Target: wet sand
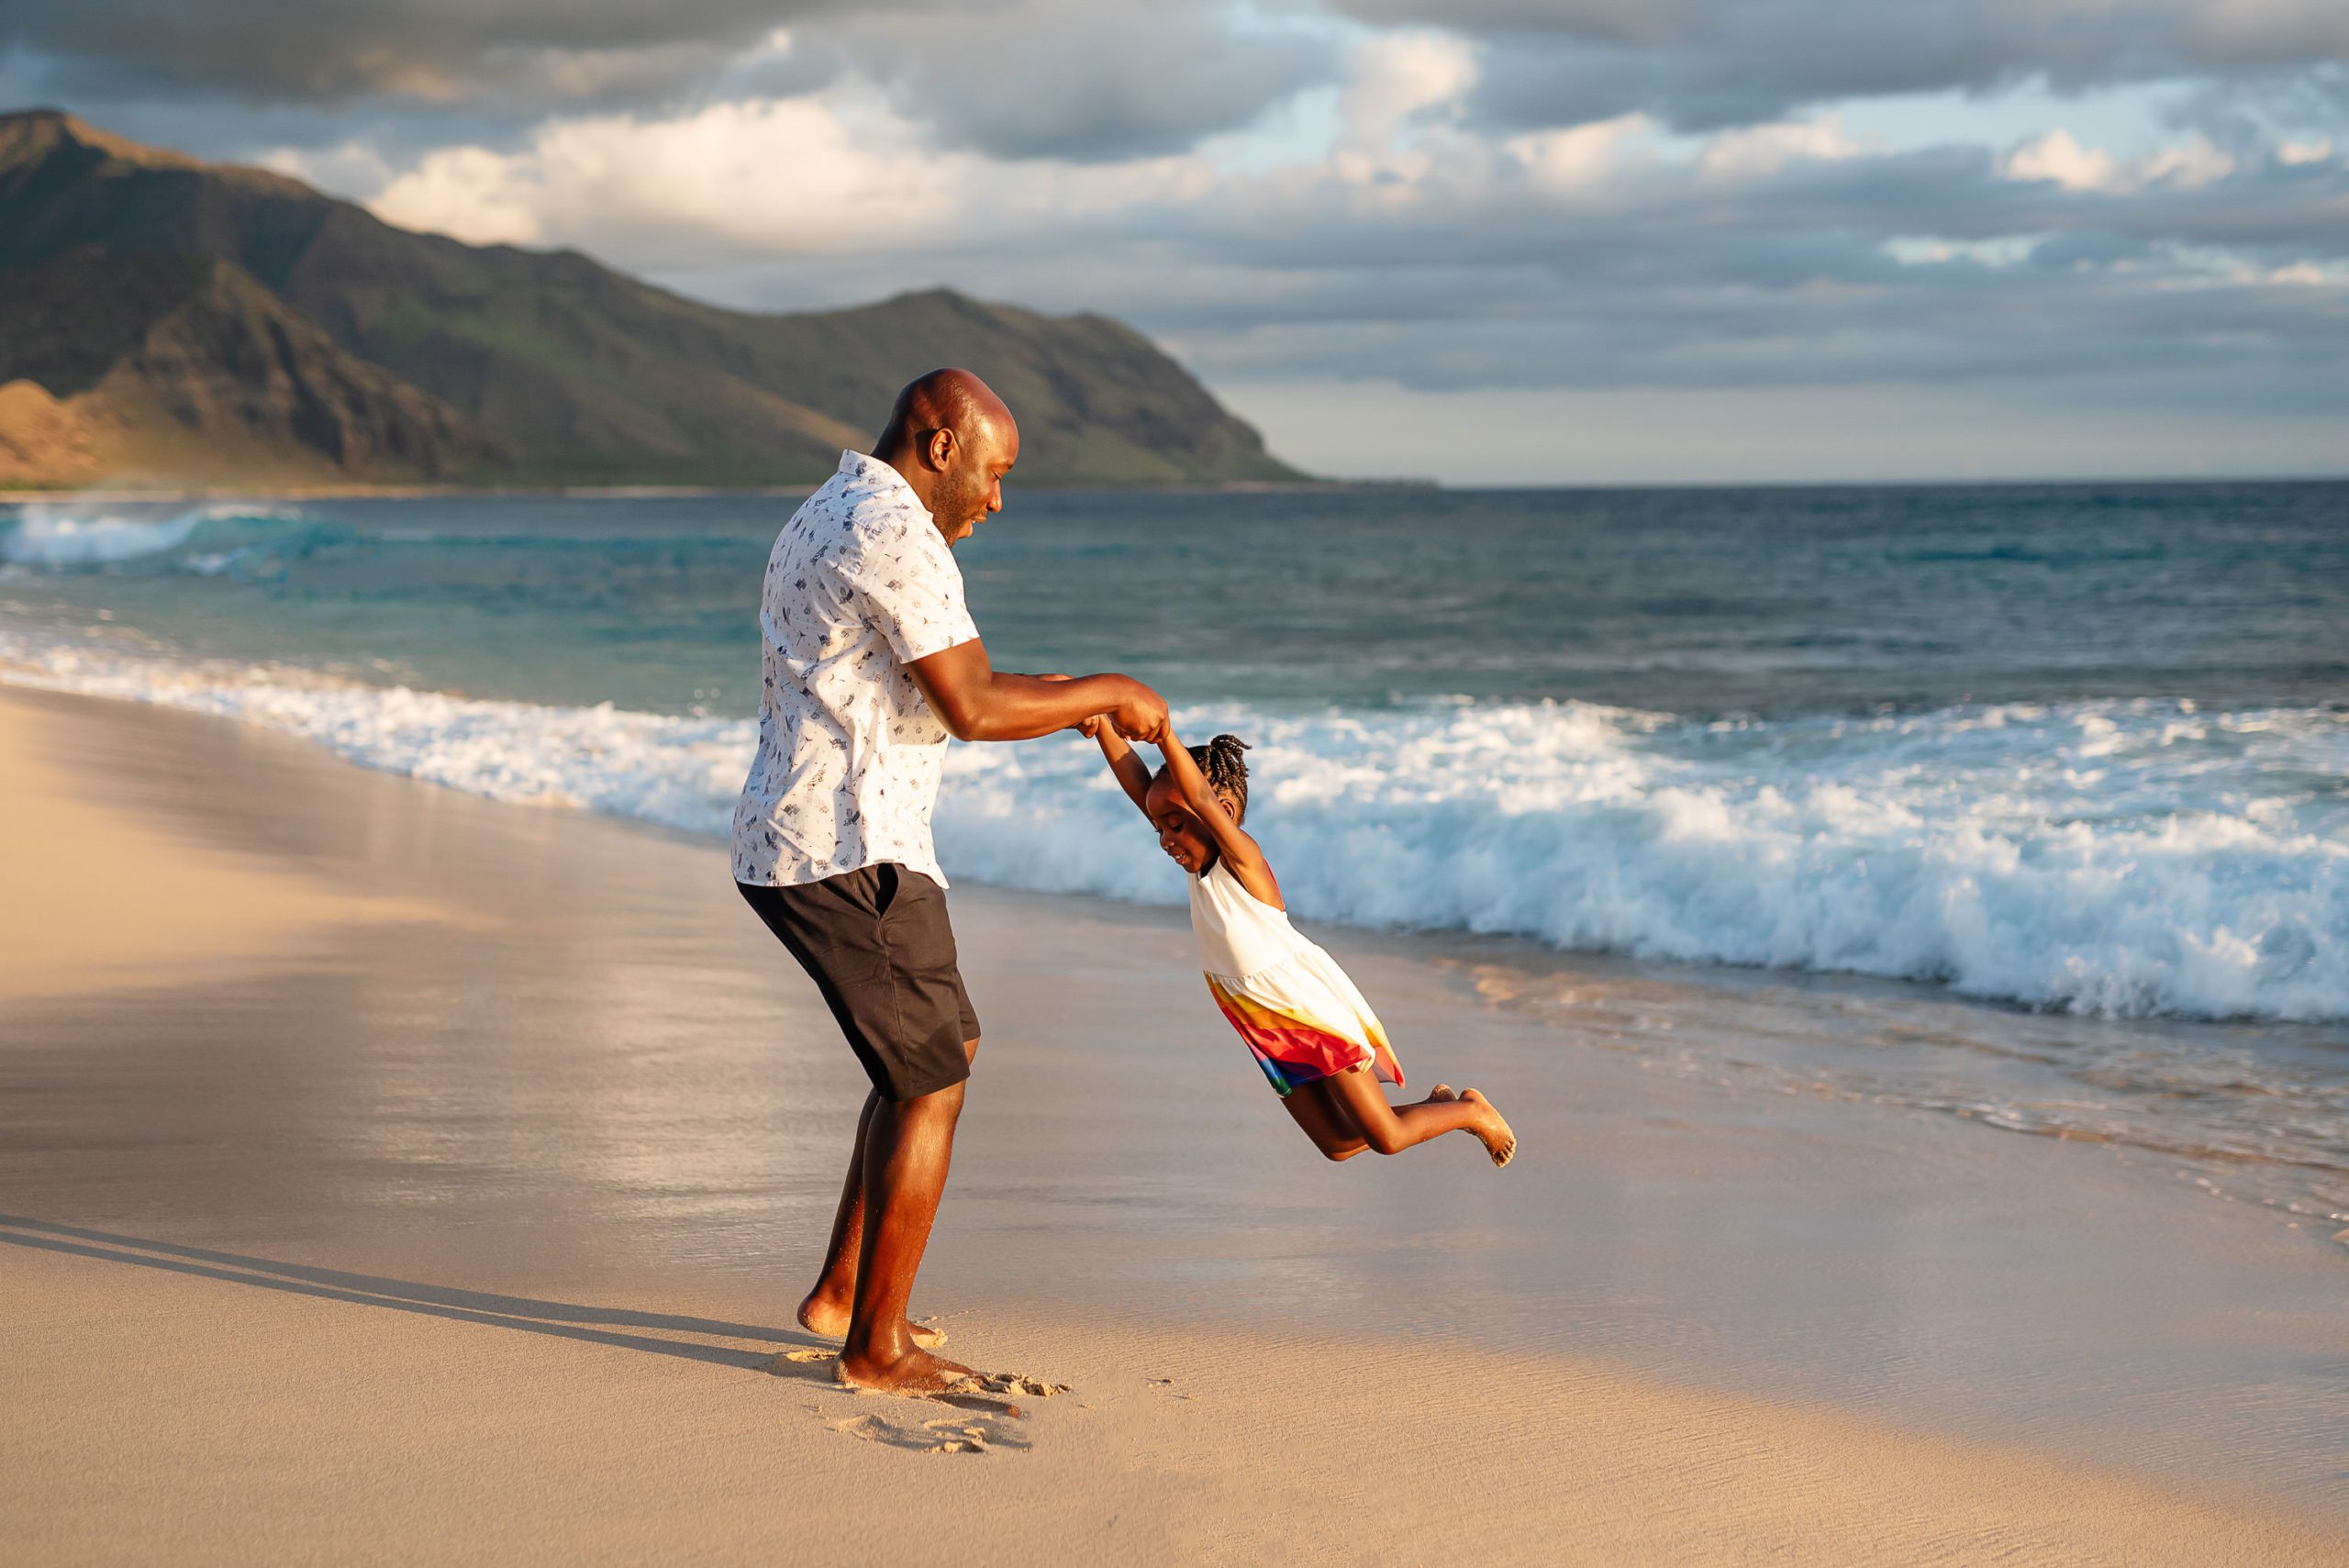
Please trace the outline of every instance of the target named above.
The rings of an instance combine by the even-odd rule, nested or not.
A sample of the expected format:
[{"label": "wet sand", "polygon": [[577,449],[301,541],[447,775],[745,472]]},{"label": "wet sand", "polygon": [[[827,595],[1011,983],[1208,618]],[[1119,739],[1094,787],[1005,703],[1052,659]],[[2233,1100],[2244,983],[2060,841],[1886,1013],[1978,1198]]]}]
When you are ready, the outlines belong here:
[{"label": "wet sand", "polygon": [[[160,709],[0,692],[8,829],[44,858],[12,858],[0,950],[43,954],[0,975],[0,1548],[12,1561],[780,1558],[788,1561],[1943,1562],[2343,1562],[2343,1261],[2113,1150],[2001,1137],[1899,1109],[1755,1095],[1580,1043],[1552,1016],[1479,1000],[1488,962],[1404,941],[1332,940],[1395,1031],[1415,1082],[1479,1083],[1507,1107],[1527,1150],[1498,1173],[1469,1140],[1331,1167],[1286,1125],[1201,996],[1179,917],[958,887],[956,919],[986,1040],[918,1313],[939,1318],[961,1358],[1074,1385],[1012,1416],[839,1392],[789,1316],[828,1220],[861,1080],[807,989],[727,888],[720,850],[569,814],[504,807],[352,769],[302,745]],[[72,888],[137,885],[139,919]]]}]

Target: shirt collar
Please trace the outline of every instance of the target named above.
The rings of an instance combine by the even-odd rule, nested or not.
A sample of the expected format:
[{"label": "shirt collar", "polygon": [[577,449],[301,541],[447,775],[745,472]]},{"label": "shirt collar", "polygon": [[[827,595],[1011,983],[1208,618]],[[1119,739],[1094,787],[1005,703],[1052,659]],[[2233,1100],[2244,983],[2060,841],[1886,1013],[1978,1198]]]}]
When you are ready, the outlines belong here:
[{"label": "shirt collar", "polygon": [[837,472],[841,475],[885,490],[893,488],[901,493],[900,499],[928,516],[929,512],[902,473],[893,466],[870,455],[843,449]]}]

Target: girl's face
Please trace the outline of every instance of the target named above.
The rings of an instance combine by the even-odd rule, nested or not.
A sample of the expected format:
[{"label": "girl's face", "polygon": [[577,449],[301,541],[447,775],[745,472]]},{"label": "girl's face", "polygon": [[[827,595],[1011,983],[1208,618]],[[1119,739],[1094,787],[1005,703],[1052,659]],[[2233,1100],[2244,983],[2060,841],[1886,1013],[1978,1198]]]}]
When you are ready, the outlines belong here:
[{"label": "girl's face", "polygon": [[[1163,773],[1152,780],[1146,800],[1147,816],[1157,829],[1160,849],[1192,875],[1199,874],[1215,859],[1215,846],[1204,825],[1184,801],[1169,777]],[[1219,798],[1219,806],[1229,816],[1232,815],[1230,805]]]}]

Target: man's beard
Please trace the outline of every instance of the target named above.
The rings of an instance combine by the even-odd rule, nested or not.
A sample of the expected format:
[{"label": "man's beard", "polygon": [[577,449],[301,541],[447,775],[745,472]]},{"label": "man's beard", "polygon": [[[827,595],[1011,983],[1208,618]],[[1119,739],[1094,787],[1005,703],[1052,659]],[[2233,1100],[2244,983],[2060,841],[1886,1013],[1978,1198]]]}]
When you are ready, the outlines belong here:
[{"label": "man's beard", "polygon": [[942,473],[933,493],[932,517],[951,543],[985,514],[986,483],[975,465],[960,465]]}]

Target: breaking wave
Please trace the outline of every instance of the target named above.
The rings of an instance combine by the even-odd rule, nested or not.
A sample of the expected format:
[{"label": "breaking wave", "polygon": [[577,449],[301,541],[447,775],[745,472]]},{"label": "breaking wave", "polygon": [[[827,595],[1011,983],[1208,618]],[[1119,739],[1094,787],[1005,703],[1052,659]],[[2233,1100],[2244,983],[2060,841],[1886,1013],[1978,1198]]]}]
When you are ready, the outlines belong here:
[{"label": "breaking wave", "polygon": [[14,525],[0,531],[0,561],[17,566],[69,571],[115,566],[178,550],[206,523],[300,523],[299,513],[244,504],[220,503],[172,510],[134,504],[115,507],[79,502],[27,503],[16,508]]},{"label": "breaking wave", "polygon": [[[1369,927],[1516,933],[1569,949],[1661,959],[1854,973],[1940,983],[1969,995],[2087,1014],[2324,1019],[2349,1016],[2349,713],[2308,707],[2218,712],[2152,700],[1954,707],[1928,713],[1705,723],[1586,704],[1453,704],[1364,712],[1274,713],[1220,705],[1177,711],[1190,740],[1229,728],[1252,740],[1252,821],[1299,916]],[[184,664],[109,645],[0,628],[0,677],[222,715],[314,740],[356,762],[502,800],[566,806],[718,837],[724,834],[755,735],[751,722],[487,700],[342,681],[284,667]],[[1072,736],[1022,746],[954,747],[936,824],[949,874],[1019,887],[1174,904],[1182,885],[1087,744]],[[161,535],[36,532],[53,561]]]}]

